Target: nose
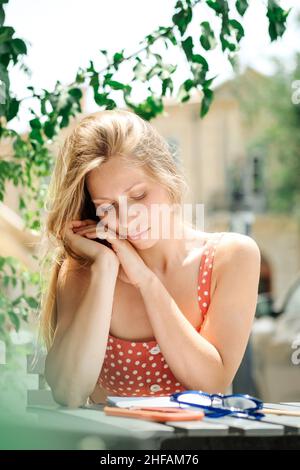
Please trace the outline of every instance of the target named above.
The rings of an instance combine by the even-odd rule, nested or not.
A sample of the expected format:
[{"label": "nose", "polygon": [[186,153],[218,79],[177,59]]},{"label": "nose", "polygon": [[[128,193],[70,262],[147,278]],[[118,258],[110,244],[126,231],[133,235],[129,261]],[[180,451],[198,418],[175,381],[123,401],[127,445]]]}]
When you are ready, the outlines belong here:
[{"label": "nose", "polygon": [[119,229],[120,233],[124,233],[125,236],[132,235],[138,232],[144,231],[145,230],[149,228],[148,212],[143,210],[141,211],[137,211],[136,214],[128,216],[123,222],[123,220],[119,220]]},{"label": "nose", "polygon": [[112,230],[119,235],[122,233],[126,236],[131,232],[139,231],[148,228],[148,211],[143,208],[135,207],[130,206],[126,208],[118,207],[118,209],[112,213],[106,213],[101,219],[102,224]]}]

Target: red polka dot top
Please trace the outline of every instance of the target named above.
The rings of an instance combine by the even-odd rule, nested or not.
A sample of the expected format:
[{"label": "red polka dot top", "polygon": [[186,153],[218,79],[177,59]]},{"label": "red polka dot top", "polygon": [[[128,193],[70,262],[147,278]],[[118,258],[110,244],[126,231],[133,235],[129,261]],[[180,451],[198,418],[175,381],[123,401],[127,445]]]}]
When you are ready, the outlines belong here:
[{"label": "red polka dot top", "polygon": [[[174,375],[162,354],[158,343],[154,340],[146,342],[144,341],[133,341],[121,339],[109,334],[105,357],[101,371],[99,376],[97,382],[108,394],[118,396],[166,396],[186,389]],[[198,331],[200,332],[207,311],[210,303],[210,289],[211,277],[215,248],[217,244],[224,232],[215,232],[205,243],[204,249],[199,268],[197,292],[200,311],[203,316],[203,321]]]}]

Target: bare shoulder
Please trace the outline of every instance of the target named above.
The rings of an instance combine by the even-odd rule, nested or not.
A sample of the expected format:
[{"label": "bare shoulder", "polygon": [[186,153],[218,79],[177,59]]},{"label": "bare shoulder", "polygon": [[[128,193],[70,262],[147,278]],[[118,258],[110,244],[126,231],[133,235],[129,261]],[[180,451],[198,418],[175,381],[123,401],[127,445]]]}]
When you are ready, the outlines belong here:
[{"label": "bare shoulder", "polygon": [[189,236],[189,240],[193,240],[191,244],[192,248],[198,248],[204,245],[208,241],[218,234],[222,234],[220,241],[217,245],[217,249],[218,253],[222,253],[222,259],[230,258],[232,256],[236,253],[247,253],[259,256],[260,252],[259,248],[255,240],[251,237],[247,235],[241,234],[237,232],[203,232],[205,231],[186,229]]},{"label": "bare shoulder", "polygon": [[224,257],[232,258],[232,256],[236,256],[238,254],[246,256],[251,256],[256,257],[256,259],[260,258],[260,250],[256,241],[252,237],[247,235],[234,232],[224,232],[220,240],[219,247],[219,253],[222,253]]},{"label": "bare shoulder", "polygon": [[216,248],[214,265],[214,269],[220,274],[229,269],[234,270],[248,269],[252,267],[260,270],[261,255],[259,247],[256,241],[251,236],[234,232],[224,232]]}]

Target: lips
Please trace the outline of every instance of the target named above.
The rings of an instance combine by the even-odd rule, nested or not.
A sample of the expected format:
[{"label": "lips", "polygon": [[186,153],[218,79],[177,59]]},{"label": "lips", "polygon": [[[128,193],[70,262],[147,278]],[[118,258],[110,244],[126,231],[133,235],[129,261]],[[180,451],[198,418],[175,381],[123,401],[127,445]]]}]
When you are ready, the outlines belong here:
[{"label": "lips", "polygon": [[134,240],[139,238],[150,229],[150,227],[145,230],[136,234],[132,235],[128,235],[128,238]]}]

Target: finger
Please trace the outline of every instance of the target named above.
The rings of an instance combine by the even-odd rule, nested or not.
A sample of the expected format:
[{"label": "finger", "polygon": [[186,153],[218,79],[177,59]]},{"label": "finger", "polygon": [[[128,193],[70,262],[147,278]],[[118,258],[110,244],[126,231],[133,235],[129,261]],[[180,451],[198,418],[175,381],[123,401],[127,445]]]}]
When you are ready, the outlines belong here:
[{"label": "finger", "polygon": [[95,223],[91,224],[81,227],[77,228],[74,229],[74,231],[78,234],[80,234],[86,231],[86,230],[95,229],[96,225]]},{"label": "finger", "polygon": [[70,223],[70,225],[73,227],[71,228],[75,227],[79,227],[81,226],[86,222],[82,220],[72,220]]},{"label": "finger", "polygon": [[97,220],[91,219],[86,219],[86,222],[89,224],[95,224],[96,225],[97,224]]},{"label": "finger", "polygon": [[94,227],[89,227],[83,230],[77,231],[76,230],[76,235],[78,235],[82,236],[90,232],[95,232],[96,234],[96,228]]},{"label": "finger", "polygon": [[96,223],[95,220],[91,219],[85,219],[81,220],[72,220],[72,226],[78,228],[78,227],[87,226],[85,225]]},{"label": "finger", "polygon": [[85,222],[81,220],[71,220],[67,222],[60,232],[59,237],[57,238],[61,239],[66,237],[64,236],[68,236],[70,237],[74,236],[76,229],[77,228],[81,226]]},{"label": "finger", "polygon": [[91,232],[86,233],[83,235],[89,238],[97,238],[97,235],[95,231],[91,231]]},{"label": "finger", "polygon": [[73,230],[73,225],[74,221],[69,221],[64,225],[60,231],[59,236],[60,240],[61,239],[66,237],[66,235],[70,236],[74,235]]},{"label": "finger", "polygon": [[113,238],[117,239],[117,235],[116,232],[111,229],[107,226],[103,224],[100,222],[99,224],[98,222],[96,229],[97,233],[102,234],[103,234],[108,238]]}]

